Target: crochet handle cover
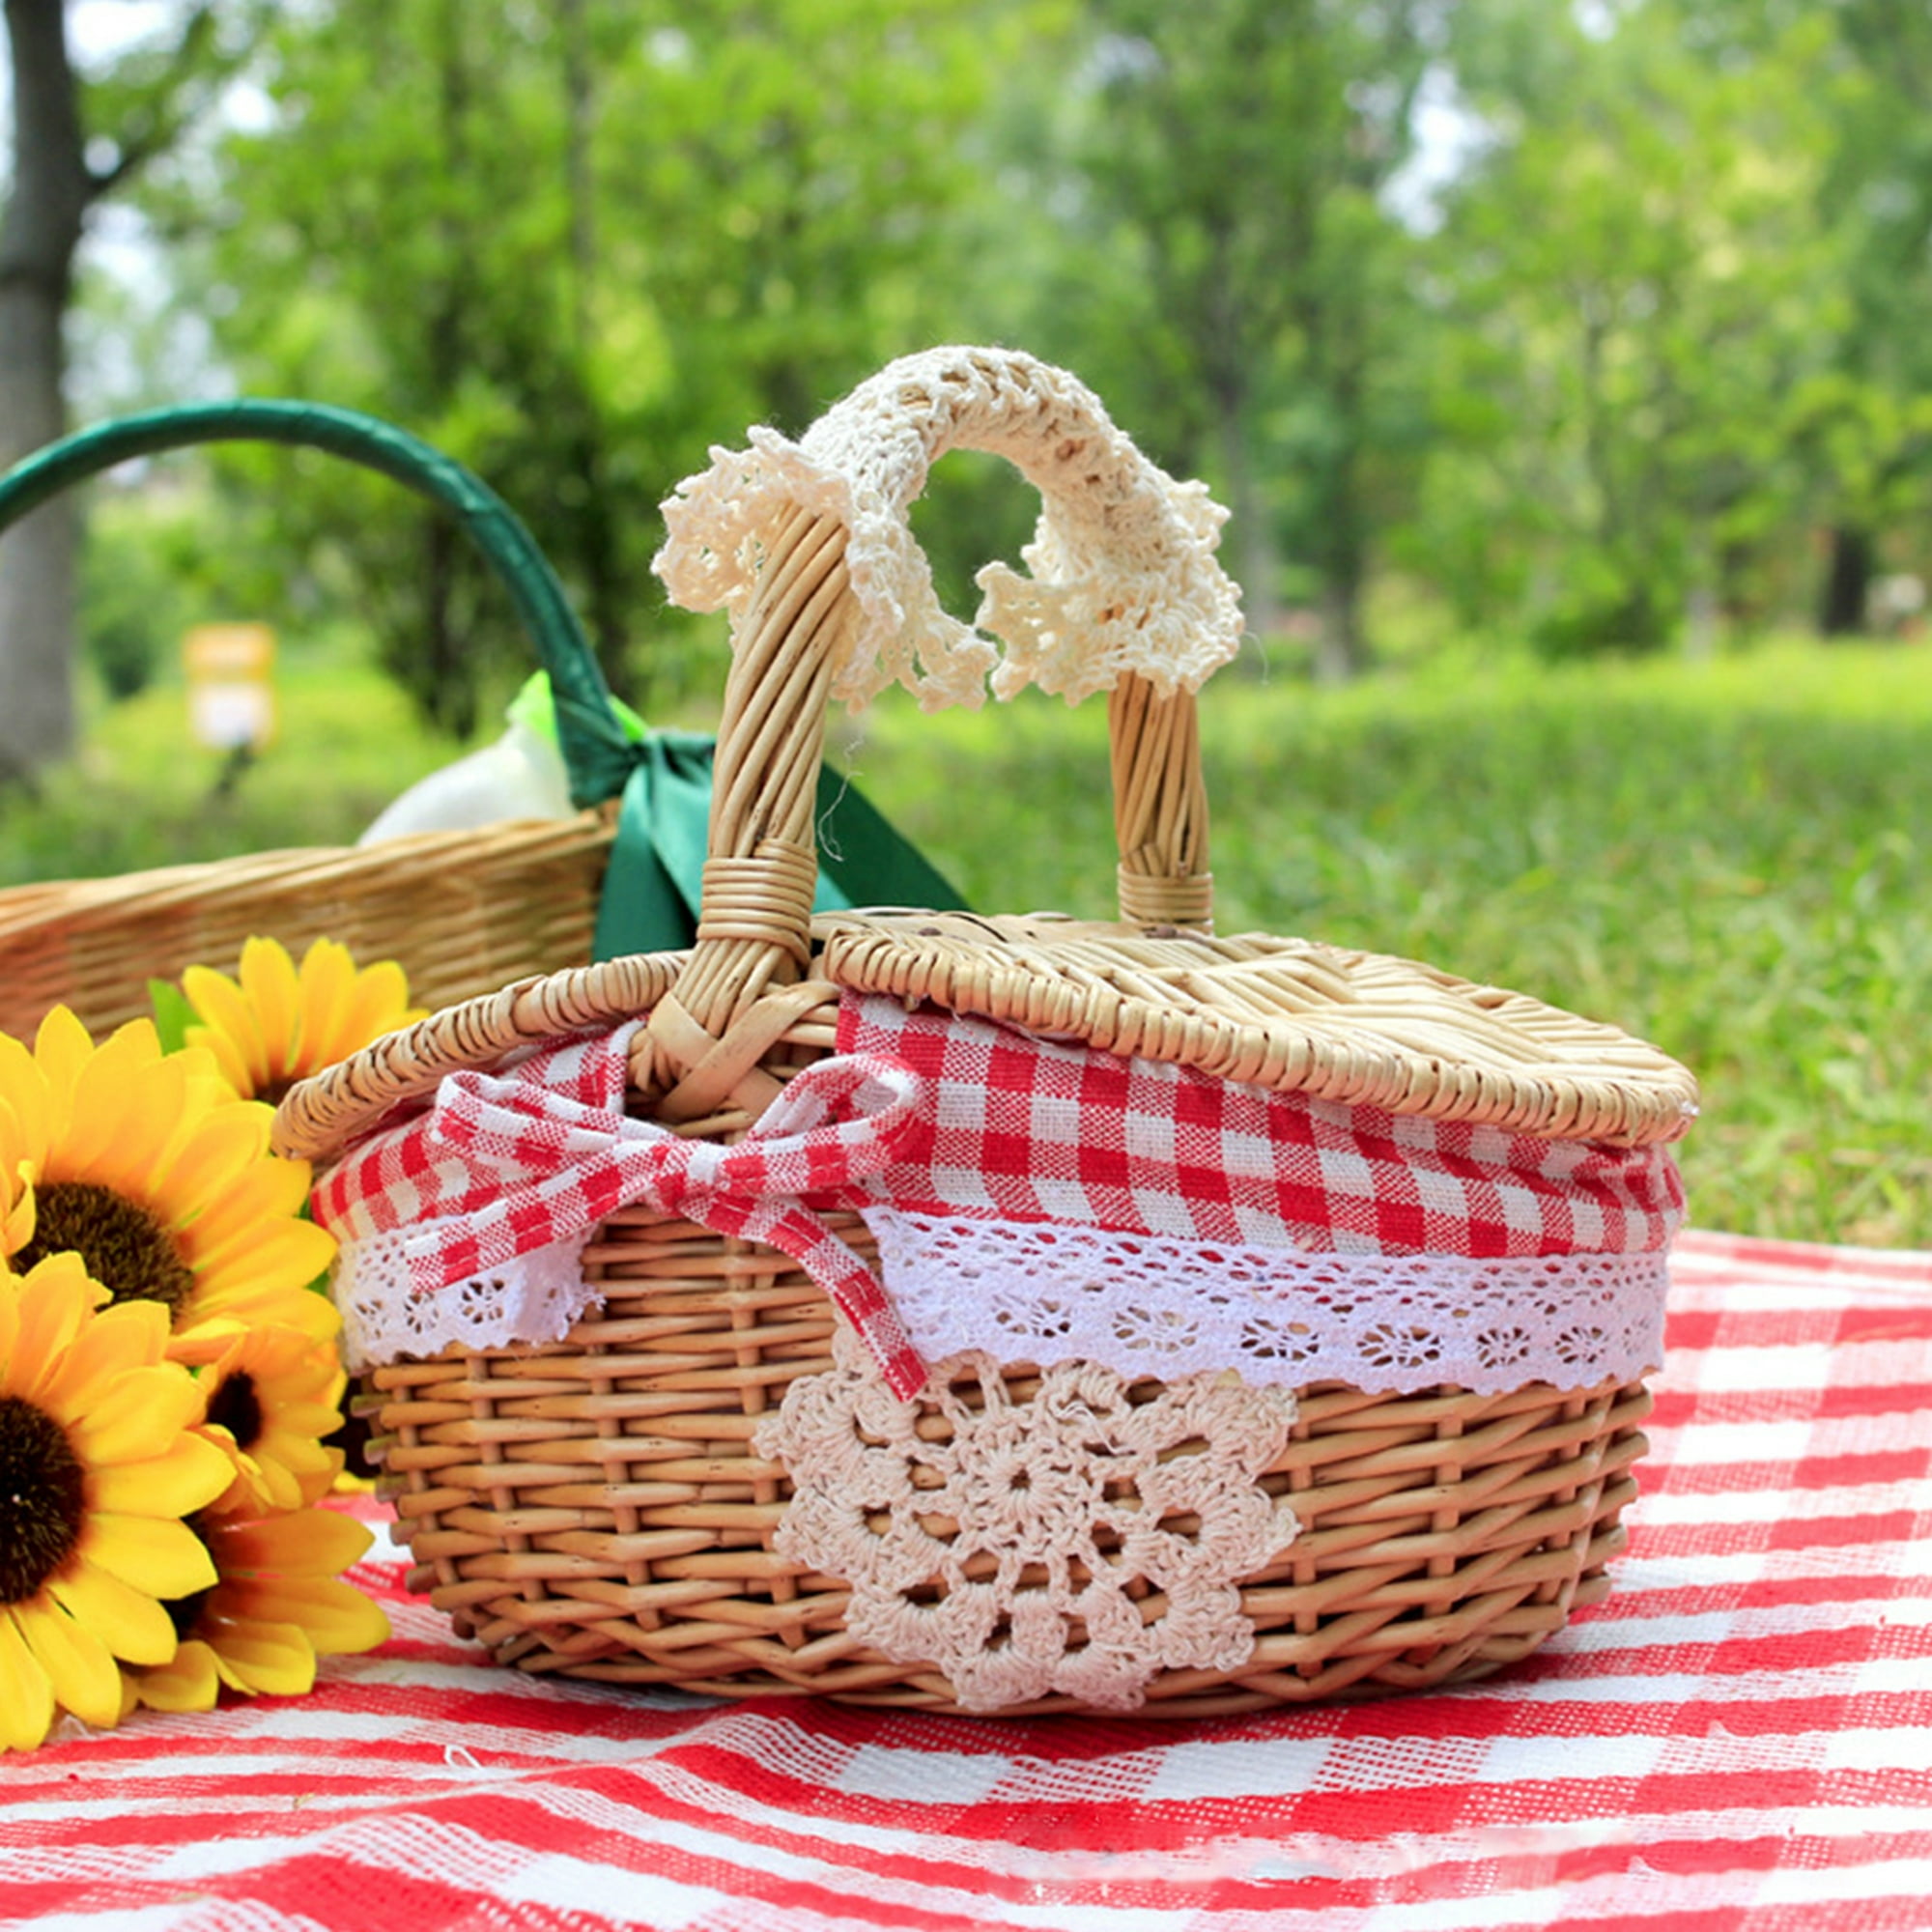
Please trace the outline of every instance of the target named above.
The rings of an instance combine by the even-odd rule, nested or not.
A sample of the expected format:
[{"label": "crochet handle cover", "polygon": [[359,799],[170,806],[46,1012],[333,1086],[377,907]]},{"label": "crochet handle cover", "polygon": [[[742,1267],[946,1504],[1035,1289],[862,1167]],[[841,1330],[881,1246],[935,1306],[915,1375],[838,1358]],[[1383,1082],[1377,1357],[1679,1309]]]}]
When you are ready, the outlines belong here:
[{"label": "crochet handle cover", "polygon": [[[678,986],[678,1005],[715,1038],[766,988],[793,980],[809,956],[809,910],[815,865],[811,803],[829,697],[862,703],[895,681],[916,692],[925,707],[982,701],[988,671],[1001,697],[1032,684],[1073,699],[1108,688],[1122,917],[1130,923],[1208,925],[1212,913],[1194,691],[1239,644],[1238,593],[1213,557],[1225,513],[1199,483],[1178,483],[1142,455],[1075,379],[1017,352],[947,348],[901,359],[860,386],[796,442],[754,429],[745,451],[722,451],[665,506],[669,538],[654,565],[678,603],[730,612],[734,656],[723,715],[697,951]],[[1041,491],[1042,514],[1024,578],[1000,563],[981,569],[979,624],[999,645],[941,611],[906,516],[933,461],[953,447],[1005,455]]]}]

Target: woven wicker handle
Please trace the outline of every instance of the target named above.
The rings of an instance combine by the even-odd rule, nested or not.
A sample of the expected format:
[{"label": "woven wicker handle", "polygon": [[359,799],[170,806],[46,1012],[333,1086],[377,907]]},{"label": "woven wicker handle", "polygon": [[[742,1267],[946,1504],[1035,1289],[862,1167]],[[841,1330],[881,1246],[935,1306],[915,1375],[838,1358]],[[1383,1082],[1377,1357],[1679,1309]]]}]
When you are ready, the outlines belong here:
[{"label": "woven wicker handle", "polygon": [[663,1029],[686,1034],[678,1059],[719,1037],[767,988],[793,980],[808,961],[810,911],[816,867],[811,811],[828,697],[864,698],[895,680],[925,699],[978,701],[995,647],[939,611],[904,512],[937,456],[961,446],[1006,455],[1042,491],[1043,512],[1027,580],[998,564],[982,569],[980,623],[1008,646],[993,682],[1003,696],[1031,681],[1073,698],[1108,685],[1122,919],[1131,923],[1208,925],[1212,911],[1194,689],[1239,642],[1238,595],[1211,557],[1223,515],[1199,484],[1178,484],[1140,454],[1075,380],[1019,354],[978,350],[935,352],[892,365],[833,410],[798,444],[756,431],[747,453],[715,452],[714,467],[665,506],[671,538],[656,566],[679,603],[731,611],[734,657],[723,716],[697,946]]},{"label": "woven wicker handle", "polygon": [[260,440],[315,448],[375,469],[451,511],[504,584],[552,681],[559,737],[575,804],[582,808],[600,804],[620,792],[633,765],[628,741],[611,715],[609,688],[554,571],[516,514],[470,470],[418,439],[378,418],[327,405],[272,399],[243,399],[161,409],[95,425],[38,450],[0,478],[0,531],[68,488],[132,458],[217,440]]}]

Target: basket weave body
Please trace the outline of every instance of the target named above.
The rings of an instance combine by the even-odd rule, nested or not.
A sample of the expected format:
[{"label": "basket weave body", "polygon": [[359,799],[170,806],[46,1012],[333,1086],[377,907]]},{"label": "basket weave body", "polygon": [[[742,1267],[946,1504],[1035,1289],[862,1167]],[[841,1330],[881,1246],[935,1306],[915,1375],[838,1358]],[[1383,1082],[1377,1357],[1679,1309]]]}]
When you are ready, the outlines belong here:
[{"label": "basket weave body", "polygon": [[[440,1014],[291,1093],[276,1122],[284,1151],[327,1159],[458,1068],[490,1066],[536,1041],[627,1015],[649,1015],[630,1048],[629,1114],[680,1136],[735,1142],[797,1076],[832,1056],[841,1005],[878,994],[1266,1091],[1626,1149],[1675,1137],[1694,1105],[1690,1079],[1655,1049],[1521,996],[1467,984],[1424,967],[1282,938],[1213,938],[1192,691],[1128,665],[1110,698],[1122,919],[1115,924],[862,913],[810,921],[811,814],[823,697],[864,634],[851,502],[763,507],[747,593],[733,604],[735,657],[721,740],[705,906],[696,949],[568,973]],[[418,1586],[500,1661],[526,1670],[742,1696],[807,1693],[940,1711],[985,1708],[926,1659],[884,1654],[851,1630],[852,1582],[784,1553],[795,1473],[760,1444],[789,1390],[835,1371],[842,1321],[814,1277],[778,1249],[637,1206],[604,1218],[582,1258],[602,1303],[558,1343],[469,1349],[376,1367],[365,1401]],[[1459,1681],[1520,1660],[1605,1590],[1649,1401],[1639,1378],[1615,1377],[1584,1389],[1535,1383],[1487,1395],[1441,1384],[1396,1395],[1321,1380],[1295,1389],[1293,1421],[1255,1486],[1292,1510],[1299,1533],[1235,1581],[1253,1645],[1232,1662],[1152,1670],[1144,1684],[1147,1712],[1195,1717]],[[923,413],[921,464],[955,440],[1005,450],[1052,495],[1028,453],[1042,448],[1099,475],[1104,415],[1023,357],[980,356],[954,375],[900,367],[867,390]],[[989,1388],[984,1364],[954,1364],[916,1400],[915,1435],[935,1446],[991,1403],[1028,1404],[1049,1371],[1009,1360]],[[1120,1707],[1059,1691],[1002,1704],[1011,1714]],[[1159,1589],[1140,1578],[1125,1586],[1150,1627],[1169,1610]],[[863,1260],[872,1254],[866,1225],[845,1214],[836,1230]],[[1152,1378],[1126,1390],[1136,1409],[1164,1397]],[[1184,1541],[1203,1529],[1182,1511],[1160,1525]]]},{"label": "basket weave body", "polygon": [[485,987],[554,970],[559,961],[588,960],[615,821],[609,813],[583,812],[568,820],[511,822],[480,832],[424,833],[361,848],[290,849],[90,880],[65,881],[0,891],[0,1030],[28,1038],[52,1006],[65,1003],[96,1035],[149,1012],[148,979],[178,980],[190,965],[236,960],[249,937],[274,938],[296,955],[317,938],[339,940],[357,959],[396,958],[406,967],[413,996],[431,1007],[450,1006]]}]

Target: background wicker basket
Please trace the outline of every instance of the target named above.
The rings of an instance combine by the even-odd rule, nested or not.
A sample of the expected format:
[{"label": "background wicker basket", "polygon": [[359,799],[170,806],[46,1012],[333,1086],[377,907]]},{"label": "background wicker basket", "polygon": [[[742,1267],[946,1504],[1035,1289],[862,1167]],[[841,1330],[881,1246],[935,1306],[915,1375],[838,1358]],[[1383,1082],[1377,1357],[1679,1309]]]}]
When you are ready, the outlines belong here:
[{"label": "background wicker basket", "polygon": [[[285,850],[98,879],[40,883],[0,892],[0,1029],[29,1037],[50,1006],[65,1002],[97,1033],[149,1010],[148,978],[177,979],[190,963],[231,968],[249,935],[277,938],[296,954],[317,936],[338,939],[360,960],[394,957],[407,969],[414,997],[433,1008],[591,955],[599,895],[613,835],[614,812],[586,809],[571,819],[508,823],[484,832],[428,833],[366,847]],[[258,440],[316,448],[378,470],[450,510],[507,588],[555,693],[558,734],[577,806],[596,809],[620,792],[631,767],[631,750],[611,716],[607,686],[554,573],[514,513],[469,470],[407,433],[366,415],[315,404],[250,399],[162,410],[96,426],[42,450],[0,479],[0,529],[8,526],[64,489],[128,459],[211,440]]]},{"label": "background wicker basket", "polygon": [[[325,1159],[446,1074],[581,1025],[648,1012],[631,1051],[630,1112],[685,1135],[740,1136],[788,1079],[830,1053],[841,1000],[878,991],[1284,1092],[1627,1148],[1674,1138],[1695,1107],[1690,1077],[1651,1047],[1533,1001],[1407,963],[1265,936],[1211,937],[1206,810],[1191,693],[1129,671],[1109,698],[1122,914],[1119,924],[882,913],[811,919],[812,795],[826,695],[857,619],[844,517],[780,501],[757,527],[755,581],[734,611],[734,640],[697,948],[563,974],[434,1017],[291,1092],[276,1121],[283,1150]],[[377,1455],[417,1566],[414,1581],[502,1662],[532,1671],[746,1695],[815,1693],[940,1711],[963,1708],[943,1671],[872,1650],[847,1628],[848,1581],[791,1561],[774,1545],[793,1492],[787,1468],[754,1441],[791,1384],[828,1370],[838,1317],[814,1281],[778,1251],[633,1207],[603,1221],[582,1260],[604,1301],[559,1344],[445,1352],[375,1369]],[[1448,1385],[1394,1396],[1326,1382],[1300,1389],[1298,1415],[1261,1487],[1291,1501],[1301,1532],[1238,1585],[1256,1643],[1236,1667],[1160,1670],[1146,1687],[1149,1713],[1198,1716],[1458,1681],[1520,1659],[1605,1589],[1649,1400],[1640,1382],[1614,1378],[1582,1390],[1537,1384],[1485,1396]],[[860,397],[917,413],[916,467],[957,442],[999,448],[1049,491],[1080,486],[1081,452],[1114,431],[1085,391],[1020,355],[956,351],[957,366],[894,366]],[[1026,1401],[1040,1372],[1020,1362],[1003,1371],[1012,1400]],[[1012,1706],[1018,1712],[1085,1710],[1079,1696],[1055,1694]],[[926,1400],[920,1432],[943,1437],[949,1425]],[[849,1215],[838,1230],[863,1256],[867,1230]]]}]

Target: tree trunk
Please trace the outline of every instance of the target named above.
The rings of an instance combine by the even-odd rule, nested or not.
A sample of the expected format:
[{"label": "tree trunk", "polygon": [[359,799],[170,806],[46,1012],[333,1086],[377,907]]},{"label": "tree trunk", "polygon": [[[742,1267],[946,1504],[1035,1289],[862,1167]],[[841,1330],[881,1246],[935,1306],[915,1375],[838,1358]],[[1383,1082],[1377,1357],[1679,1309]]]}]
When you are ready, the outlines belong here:
[{"label": "tree trunk", "polygon": [[1866,613],[1874,564],[1870,533],[1858,526],[1844,525],[1832,531],[1832,553],[1820,604],[1819,631],[1828,638],[1861,634],[1866,629]]},{"label": "tree trunk", "polygon": [[1246,421],[1248,400],[1244,392],[1224,382],[1213,385],[1215,423],[1241,586],[1246,631],[1265,651],[1285,627],[1279,585],[1280,560],[1266,506],[1250,458]]},{"label": "tree trunk", "polygon": [[1362,455],[1365,439],[1361,328],[1366,319],[1356,317],[1357,327],[1339,330],[1326,355],[1328,399],[1340,432],[1326,472],[1321,547],[1322,618],[1316,664],[1318,681],[1330,685],[1348,682],[1361,672],[1367,656],[1362,618],[1362,604],[1368,570],[1369,542],[1363,502]]},{"label": "tree trunk", "polygon": [[[0,227],[0,464],[9,465],[65,431],[63,318],[71,291],[73,258],[93,186],[84,160],[75,84],[66,43],[63,0],[5,0],[13,70],[13,187]],[[73,681],[77,513],[71,498],[45,505],[0,540],[0,783],[23,781],[71,749],[74,730]]]},{"label": "tree trunk", "polygon": [[627,641],[621,565],[608,476],[607,440],[600,406],[589,374],[595,332],[592,304],[598,251],[592,144],[596,116],[594,68],[582,0],[561,0],[566,141],[564,172],[569,210],[569,248],[571,263],[571,355],[564,414],[571,473],[582,480],[585,497],[572,521],[575,563],[581,574],[589,634],[608,682],[621,694],[628,684]]}]

